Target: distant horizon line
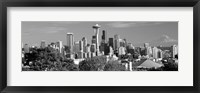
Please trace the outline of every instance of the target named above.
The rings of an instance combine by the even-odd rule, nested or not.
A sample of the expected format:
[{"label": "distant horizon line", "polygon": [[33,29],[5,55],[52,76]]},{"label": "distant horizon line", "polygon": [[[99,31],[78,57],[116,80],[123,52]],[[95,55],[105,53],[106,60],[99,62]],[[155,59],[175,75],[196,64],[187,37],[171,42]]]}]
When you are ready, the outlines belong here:
[{"label": "distant horizon line", "polygon": [[[170,45],[158,45],[154,46],[156,45],[152,46],[148,45],[151,47],[160,47],[158,46],[165,47],[170,47],[174,45],[177,45],[178,47],[178,44],[174,44]],[[31,44],[29,45],[28,43],[24,43],[22,42],[23,45],[28,44],[29,48],[31,46],[41,47],[40,46],[39,44],[35,45]],[[144,45],[138,46],[139,45],[134,46],[134,44],[132,42],[131,45],[132,43],[134,47],[140,47],[144,47]],[[45,44],[46,48],[47,46],[48,45],[52,43],[57,43],[55,42],[51,42],[47,44]],[[63,46],[68,46],[65,44],[63,44]],[[145,42],[142,44],[147,43],[149,42]],[[149,44],[151,44],[150,42]],[[42,42],[42,41],[41,40],[41,42]],[[57,40],[57,42],[58,42],[58,41]],[[62,40],[62,42],[63,42],[63,41]],[[46,43],[46,42],[45,41],[45,43]],[[88,44],[89,44],[89,43],[88,42]],[[90,43],[90,45],[91,45],[91,44]]]}]

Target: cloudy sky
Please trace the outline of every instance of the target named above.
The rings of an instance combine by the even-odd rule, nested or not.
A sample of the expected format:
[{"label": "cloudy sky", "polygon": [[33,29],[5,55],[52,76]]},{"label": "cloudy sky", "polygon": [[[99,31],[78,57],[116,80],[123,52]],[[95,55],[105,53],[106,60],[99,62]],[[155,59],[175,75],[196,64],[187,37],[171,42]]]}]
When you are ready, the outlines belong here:
[{"label": "cloudy sky", "polygon": [[47,43],[56,42],[59,40],[63,41],[63,44],[66,45],[66,33],[70,32],[74,33],[75,42],[76,41],[81,40],[82,37],[86,37],[88,41],[88,43],[91,43],[91,39],[94,34],[92,26],[96,24],[97,24],[101,25],[100,32],[100,36],[98,37],[101,37],[102,30],[106,30],[108,38],[110,37],[114,37],[115,34],[118,34],[121,39],[126,38],[128,42],[129,42],[136,46],[142,46],[144,42],[149,42],[151,46],[151,42],[164,42],[170,44],[178,41],[178,22],[134,22],[136,21],[131,22],[131,21],[127,22],[123,22],[113,21],[114,22],[108,21],[109,22],[104,21],[100,22],[92,21],[89,22],[85,21],[80,22],[78,21],[23,21],[22,23],[21,21],[22,27],[22,40],[23,44],[27,44],[31,45],[38,46],[42,40],[45,40]]}]

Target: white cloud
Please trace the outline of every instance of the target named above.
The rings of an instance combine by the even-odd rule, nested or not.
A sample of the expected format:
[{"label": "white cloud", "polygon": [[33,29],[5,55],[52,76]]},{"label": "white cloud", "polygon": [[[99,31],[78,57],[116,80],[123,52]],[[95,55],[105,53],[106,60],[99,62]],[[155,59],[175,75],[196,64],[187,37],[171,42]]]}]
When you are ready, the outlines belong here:
[{"label": "white cloud", "polygon": [[164,34],[163,37],[164,38],[163,42],[177,42],[177,40],[173,39],[167,35]]},{"label": "white cloud", "polygon": [[116,28],[124,28],[133,26],[137,23],[131,22],[112,22],[114,23],[110,23],[106,25]]},{"label": "white cloud", "polygon": [[108,23],[107,25],[111,27],[118,28],[119,28],[133,27],[133,26],[135,27],[138,26],[136,27],[141,26],[156,25],[159,25],[163,23],[164,22],[144,22],[140,21],[142,22],[138,21],[139,22],[116,22]]}]

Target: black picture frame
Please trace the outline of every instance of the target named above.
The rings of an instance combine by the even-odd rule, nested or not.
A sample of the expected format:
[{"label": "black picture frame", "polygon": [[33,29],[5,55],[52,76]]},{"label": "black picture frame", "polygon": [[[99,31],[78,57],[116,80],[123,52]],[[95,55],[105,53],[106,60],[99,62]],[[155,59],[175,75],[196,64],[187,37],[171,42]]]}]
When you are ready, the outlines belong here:
[{"label": "black picture frame", "polygon": [[[200,78],[199,67],[200,67],[199,60],[199,48],[200,32],[199,34],[200,26],[200,0],[4,0],[0,1],[0,29],[0,83],[0,91],[3,93],[36,93],[34,92],[41,93],[65,93],[85,93],[102,92],[109,93],[107,92],[128,93],[169,93],[167,92],[174,93],[199,93]],[[193,74],[193,82],[194,86],[189,87],[187,86],[183,87],[183,86],[142,86],[143,87],[137,86],[132,86],[134,87],[126,86],[86,86],[88,87],[82,86],[74,87],[70,86],[66,87],[50,86],[52,87],[46,86],[38,87],[24,86],[7,86],[7,7],[69,7],[67,6],[74,7],[128,7],[193,7],[193,41],[194,54],[193,61],[193,69],[194,67]]]}]

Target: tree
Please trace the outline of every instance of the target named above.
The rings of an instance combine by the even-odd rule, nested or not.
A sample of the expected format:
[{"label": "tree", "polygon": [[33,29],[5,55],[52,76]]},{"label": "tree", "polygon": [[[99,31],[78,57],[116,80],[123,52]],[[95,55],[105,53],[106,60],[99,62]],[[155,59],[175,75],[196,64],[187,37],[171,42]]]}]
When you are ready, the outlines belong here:
[{"label": "tree", "polygon": [[65,59],[63,63],[62,61],[62,71],[78,71],[79,70],[78,65],[74,64],[74,61],[71,59]]},{"label": "tree", "polygon": [[30,51],[32,52],[28,53],[25,53],[24,55],[24,59],[22,59],[22,61],[24,64],[25,65],[29,65],[29,62],[35,62],[39,56],[38,53],[37,49],[35,48],[31,48]]},{"label": "tree", "polygon": [[163,70],[166,71],[178,71],[178,63],[172,62],[168,62],[164,64]]},{"label": "tree", "polygon": [[96,56],[98,57],[88,58],[79,63],[79,70],[82,71],[102,71],[103,70],[106,63],[106,57],[104,56]]},{"label": "tree", "polygon": [[[25,67],[21,70],[25,71],[29,70],[34,71],[61,71],[65,70],[70,71],[75,71],[73,70],[77,71],[78,70],[78,66],[76,64],[75,65],[73,60],[70,60],[65,57],[58,51],[51,47],[47,47],[43,49],[31,49],[32,52],[25,55],[25,59],[22,60],[23,63],[25,63],[27,59],[28,62],[26,63],[29,65],[29,69],[28,67]],[[30,66],[29,62],[33,63]]]},{"label": "tree", "polygon": [[122,64],[118,63],[118,61],[110,61],[107,63],[106,64],[104,68],[104,71],[126,71],[125,65],[124,67]]}]

